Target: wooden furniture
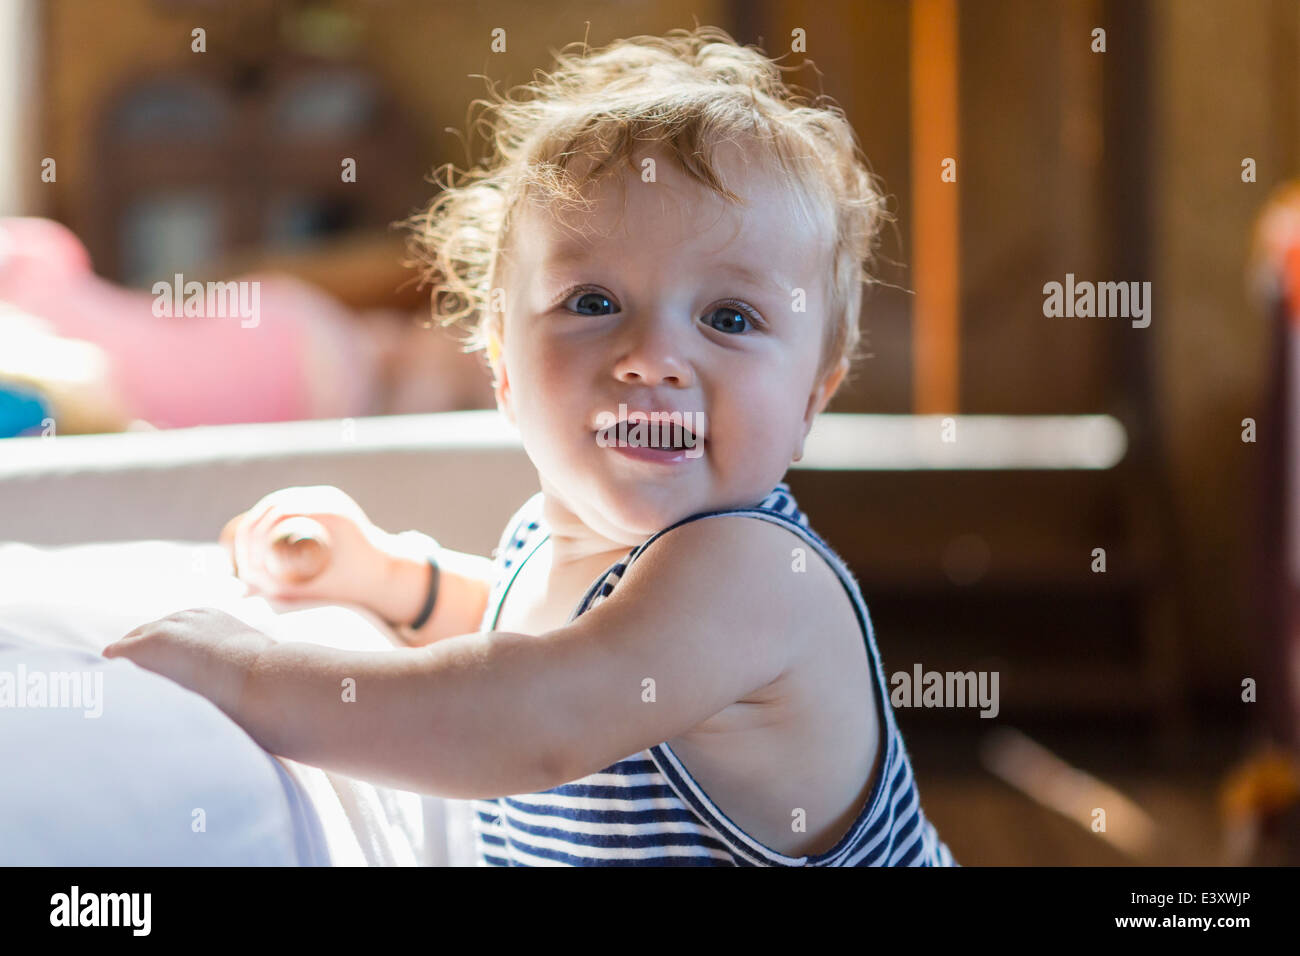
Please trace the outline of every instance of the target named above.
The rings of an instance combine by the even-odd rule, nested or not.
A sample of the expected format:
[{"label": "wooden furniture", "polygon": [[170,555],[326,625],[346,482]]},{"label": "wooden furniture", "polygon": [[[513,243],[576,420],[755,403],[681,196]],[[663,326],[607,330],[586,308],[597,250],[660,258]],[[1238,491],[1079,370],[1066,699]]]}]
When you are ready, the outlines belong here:
[{"label": "wooden furniture", "polygon": [[94,137],[96,198],[84,237],[101,275],[130,284],[148,284],[181,271],[201,269],[234,252],[255,248],[287,250],[357,230],[382,229],[411,212],[425,195],[418,141],[377,78],[358,65],[290,56],[263,62],[214,61],[215,66],[169,69],[127,81],[104,99]]}]

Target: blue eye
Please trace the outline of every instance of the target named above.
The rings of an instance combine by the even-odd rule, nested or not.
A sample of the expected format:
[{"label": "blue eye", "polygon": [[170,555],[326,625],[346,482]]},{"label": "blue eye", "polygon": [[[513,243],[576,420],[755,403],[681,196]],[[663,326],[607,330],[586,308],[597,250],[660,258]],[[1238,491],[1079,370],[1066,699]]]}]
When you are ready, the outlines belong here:
[{"label": "blue eye", "polygon": [[[706,317],[706,322],[716,330],[730,334],[739,334],[748,330],[747,326],[752,326],[754,322],[754,313],[746,307],[737,304],[720,306],[709,313]],[[715,316],[724,316],[724,321],[720,323],[712,322]]]},{"label": "blue eye", "polygon": [[617,311],[608,297],[601,292],[590,290],[581,290],[565,299],[566,306],[570,301],[577,300],[577,306],[571,310],[586,315],[601,315],[609,313],[597,311],[585,311],[589,309],[608,309],[612,311]]}]

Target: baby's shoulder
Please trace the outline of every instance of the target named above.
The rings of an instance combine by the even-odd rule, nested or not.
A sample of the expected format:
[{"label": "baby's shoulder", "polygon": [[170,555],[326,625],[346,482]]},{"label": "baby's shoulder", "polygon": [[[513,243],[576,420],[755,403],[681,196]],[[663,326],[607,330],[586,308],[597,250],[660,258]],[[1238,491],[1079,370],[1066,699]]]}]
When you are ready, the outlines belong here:
[{"label": "baby's shoulder", "polygon": [[864,635],[850,590],[852,585],[844,579],[811,538],[780,519],[767,520],[753,512],[716,514],[685,522],[665,531],[631,562],[624,582],[632,585],[639,576],[648,588],[660,594],[685,593],[695,601],[708,600],[712,606],[709,616],[772,632],[777,640],[786,643],[792,661],[825,646],[836,634],[849,644],[860,646]]},{"label": "baby's shoulder", "polygon": [[787,580],[787,575],[807,573],[809,550],[809,541],[788,522],[756,510],[700,514],[686,519],[655,536],[634,554],[633,561],[698,559],[716,563],[720,575],[729,569],[757,571],[777,581]]}]

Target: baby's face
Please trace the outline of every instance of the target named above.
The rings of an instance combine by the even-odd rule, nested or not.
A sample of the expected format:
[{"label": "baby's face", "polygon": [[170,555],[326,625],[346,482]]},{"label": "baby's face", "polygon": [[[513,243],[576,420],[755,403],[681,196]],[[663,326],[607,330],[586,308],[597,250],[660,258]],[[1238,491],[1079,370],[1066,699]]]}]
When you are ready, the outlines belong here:
[{"label": "baby's face", "polygon": [[[793,195],[757,165],[748,168],[736,148],[722,148],[717,160],[724,183],[750,203],[736,206],[694,182],[662,153],[653,152],[655,183],[625,173],[621,185],[611,176],[591,189],[597,205],[566,220],[592,231],[578,236],[546,212],[530,205],[517,220],[504,282],[505,312],[496,396],[504,412],[515,422],[550,503],[565,508],[595,533],[619,545],[632,546],[677,520],[697,512],[758,503],[781,478],[800,449],[808,428],[843,373],[842,365],[817,381],[825,328],[830,269],[828,236],[800,212]],[[681,412],[699,444],[673,456],[613,446],[602,427],[633,412]]]}]

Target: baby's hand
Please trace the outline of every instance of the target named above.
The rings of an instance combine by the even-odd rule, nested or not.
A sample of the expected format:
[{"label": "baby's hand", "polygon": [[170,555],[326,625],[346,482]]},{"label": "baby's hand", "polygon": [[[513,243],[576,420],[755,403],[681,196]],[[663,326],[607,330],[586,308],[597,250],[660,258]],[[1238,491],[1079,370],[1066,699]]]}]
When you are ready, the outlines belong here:
[{"label": "baby's hand", "polygon": [[110,658],[124,657],[210,699],[229,715],[236,716],[248,678],[260,654],[275,644],[272,639],[225,612],[211,608],[195,608],[178,612],[136,628],[104,649],[103,656]]},{"label": "baby's hand", "polygon": [[283,488],[266,496],[246,512],[228,521],[219,538],[231,557],[237,577],[268,597],[286,599],[320,599],[363,604],[381,588],[391,560],[387,543],[392,536],[372,524],[358,504],[340,489],[328,485]]}]

